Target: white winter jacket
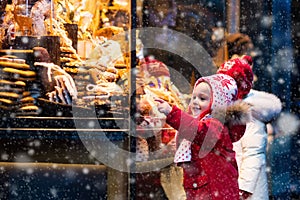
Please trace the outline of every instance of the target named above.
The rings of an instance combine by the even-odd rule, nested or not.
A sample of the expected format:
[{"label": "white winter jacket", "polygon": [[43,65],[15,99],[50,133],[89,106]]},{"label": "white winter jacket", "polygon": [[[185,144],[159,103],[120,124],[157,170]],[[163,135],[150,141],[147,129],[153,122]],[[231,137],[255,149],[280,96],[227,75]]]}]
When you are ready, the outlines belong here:
[{"label": "white winter jacket", "polygon": [[237,142],[233,143],[239,170],[239,178],[238,180],[240,189],[249,192],[253,194],[247,199],[256,200],[269,200],[268,191],[268,187],[266,169],[266,155],[267,137],[266,124],[278,116],[281,111],[282,107],[280,100],[274,95],[269,93],[253,90],[251,90],[247,97],[243,100],[253,105],[252,106],[252,120],[247,124],[245,133],[243,137]]}]

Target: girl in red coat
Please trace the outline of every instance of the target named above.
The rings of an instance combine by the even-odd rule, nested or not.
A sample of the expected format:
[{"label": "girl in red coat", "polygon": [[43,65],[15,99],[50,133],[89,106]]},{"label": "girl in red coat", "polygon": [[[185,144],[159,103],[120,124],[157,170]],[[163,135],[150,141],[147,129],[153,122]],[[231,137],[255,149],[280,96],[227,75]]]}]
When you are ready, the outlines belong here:
[{"label": "girl in red coat", "polygon": [[177,107],[169,105],[168,103],[160,99],[156,99],[159,111],[166,115],[166,121],[169,125],[178,130],[177,142],[178,146],[174,160],[174,162],[183,167],[184,173],[184,187],[187,195],[187,199],[196,200],[239,200],[238,176],[238,172],[232,143],[240,139],[244,132],[246,122],[250,119],[249,111],[249,105],[240,101],[235,101],[237,97],[237,84],[233,78],[224,74],[217,74],[215,75],[200,78],[195,84],[190,104],[188,113],[184,112]]}]

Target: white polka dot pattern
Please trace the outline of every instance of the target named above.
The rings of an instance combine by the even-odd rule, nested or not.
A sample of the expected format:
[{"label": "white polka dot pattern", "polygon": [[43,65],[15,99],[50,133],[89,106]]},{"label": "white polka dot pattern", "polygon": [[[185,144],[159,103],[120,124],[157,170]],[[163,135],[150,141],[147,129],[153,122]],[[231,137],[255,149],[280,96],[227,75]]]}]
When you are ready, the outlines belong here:
[{"label": "white polka dot pattern", "polygon": [[191,142],[185,139],[183,139],[181,143],[180,144],[180,145],[175,154],[174,161],[176,163],[182,162],[186,162],[191,161]]},{"label": "white polka dot pattern", "polygon": [[145,161],[147,161],[149,158],[149,149],[148,144],[146,139],[141,138],[137,138],[136,147],[137,147],[136,152],[136,161],[140,162]]}]

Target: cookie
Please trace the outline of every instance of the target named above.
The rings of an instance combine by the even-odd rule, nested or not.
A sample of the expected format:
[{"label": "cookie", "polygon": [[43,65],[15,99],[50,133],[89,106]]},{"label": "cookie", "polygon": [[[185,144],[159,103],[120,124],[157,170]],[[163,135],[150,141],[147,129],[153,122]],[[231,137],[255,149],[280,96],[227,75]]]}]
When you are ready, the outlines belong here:
[{"label": "cookie", "polygon": [[2,56],[1,55],[0,60],[3,59],[14,59],[18,57],[14,55],[7,55],[9,54]]},{"label": "cookie", "polygon": [[64,57],[69,58],[78,59],[78,56],[76,54],[72,53],[62,53],[61,52],[60,57]]},{"label": "cookie", "polygon": [[7,62],[15,63],[20,64],[26,64],[26,60],[25,59],[21,59],[15,56],[10,56],[12,57],[0,57],[0,61]]},{"label": "cookie", "polygon": [[23,106],[17,110],[16,115],[19,116],[36,116],[40,114],[41,112],[41,110],[39,109],[40,108],[34,105],[25,105],[27,106]]},{"label": "cookie", "polygon": [[71,53],[76,54],[76,50],[74,48],[66,47],[62,47],[64,46],[60,47],[61,54],[62,53]]},{"label": "cookie", "polygon": [[13,105],[15,102],[9,99],[4,98],[0,98],[0,103],[2,104],[9,105]]},{"label": "cookie", "polygon": [[24,104],[29,102],[32,103],[36,100],[31,96],[26,96],[28,97],[22,97],[24,98],[20,99],[20,101],[23,105]]},{"label": "cookie", "polygon": [[25,87],[26,85],[26,83],[22,81],[14,81],[4,80],[0,80],[0,85],[9,85],[13,87],[19,87],[17,88],[21,87]]},{"label": "cookie", "polygon": [[26,70],[21,70],[13,68],[5,67],[7,68],[3,68],[2,71],[7,73],[18,74],[23,77],[32,77],[36,76],[36,73],[34,71]]},{"label": "cookie", "polygon": [[[30,65],[23,63],[23,61],[20,60],[22,59],[16,59],[15,58],[16,62],[12,61],[15,59],[9,59],[6,61],[0,61],[0,67],[7,67],[17,69],[21,69],[26,70],[30,69]],[[21,61],[22,63],[20,63]]]},{"label": "cookie", "polygon": [[37,111],[40,109],[38,107],[34,105],[35,106],[25,106],[20,108],[19,110],[22,111]]},{"label": "cookie", "polygon": [[14,100],[19,99],[21,96],[19,94],[12,92],[0,92],[0,99],[2,97]]},{"label": "cookie", "polygon": [[13,101],[9,99],[4,98],[0,98],[0,107],[2,107],[2,109],[14,111],[12,110],[15,110],[19,108],[19,104],[15,101]]},{"label": "cookie", "polygon": [[88,69],[81,67],[63,67],[64,70],[69,73],[76,74],[87,74],[89,73]]},{"label": "cookie", "polygon": [[22,94],[23,98],[30,96],[31,96],[31,92],[29,91],[24,91]]}]

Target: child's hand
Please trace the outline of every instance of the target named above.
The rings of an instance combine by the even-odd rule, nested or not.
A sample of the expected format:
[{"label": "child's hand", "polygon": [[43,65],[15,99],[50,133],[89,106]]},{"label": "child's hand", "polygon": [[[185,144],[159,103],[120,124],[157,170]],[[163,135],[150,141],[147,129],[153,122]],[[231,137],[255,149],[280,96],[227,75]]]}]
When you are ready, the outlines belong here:
[{"label": "child's hand", "polygon": [[157,102],[157,107],[160,112],[165,114],[166,115],[167,115],[171,112],[172,108],[169,104],[169,103],[161,99],[157,98],[153,99]]}]

